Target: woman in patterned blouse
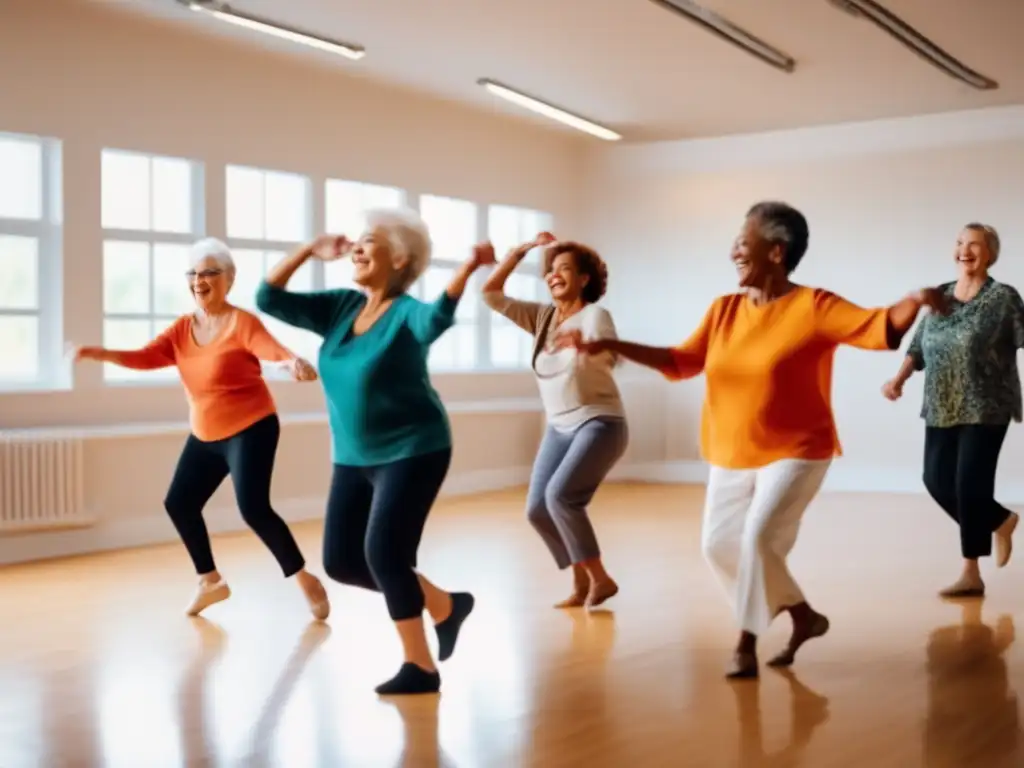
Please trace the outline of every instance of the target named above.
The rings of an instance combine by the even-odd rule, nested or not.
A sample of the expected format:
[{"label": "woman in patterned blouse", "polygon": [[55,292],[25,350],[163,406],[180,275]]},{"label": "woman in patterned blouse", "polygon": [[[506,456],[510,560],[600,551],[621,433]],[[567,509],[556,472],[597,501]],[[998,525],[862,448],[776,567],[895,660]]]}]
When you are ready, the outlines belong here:
[{"label": "woman in patterned blouse", "polygon": [[977,559],[991,555],[993,534],[996,541],[996,563],[1000,568],[1009,562],[1018,515],[1001,506],[994,498],[996,472],[999,455],[1010,421],[1022,421],[1022,394],[1015,353],[1024,346],[1024,302],[1016,289],[989,276],[988,270],[998,259],[1001,240],[993,227],[971,222],[960,232],[955,251],[958,279],[941,287],[950,299],[950,314],[943,316],[929,315],[920,322],[897,376],[884,385],[883,394],[892,401],[900,398],[905,381],[916,371],[925,370],[922,416],[926,424],[924,460],[924,483],[931,496],[959,526],[964,567],[961,578],[940,593],[943,597],[973,597],[985,594]]}]

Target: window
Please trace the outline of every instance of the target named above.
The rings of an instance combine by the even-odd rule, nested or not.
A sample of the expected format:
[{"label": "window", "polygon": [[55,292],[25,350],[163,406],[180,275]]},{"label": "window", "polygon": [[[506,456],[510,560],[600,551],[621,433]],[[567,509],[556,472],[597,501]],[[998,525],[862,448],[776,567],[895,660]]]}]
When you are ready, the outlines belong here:
[{"label": "window", "polygon": [[[377,208],[396,208],[405,205],[405,193],[401,189],[357,182],[328,179],[325,186],[325,229],[328,233],[346,236],[353,241],[361,236],[365,228],[365,212]],[[324,263],[324,280],[326,288],[352,288],[352,263],[348,258]]]},{"label": "window", "polygon": [[[258,287],[271,267],[297,246],[311,238],[311,184],[307,177],[291,173],[230,165],[226,169],[226,232],[236,265],[237,273],[230,299],[238,306],[256,312],[255,297]],[[315,364],[321,340],[317,335],[264,316],[262,320],[273,335],[292,351]],[[292,278],[288,287],[295,291],[310,291],[318,286],[314,262],[308,262]]]},{"label": "window", "polygon": [[61,372],[61,291],[60,232],[62,216],[60,197],[60,144],[52,139],[0,133],[0,295],[0,388],[58,386]]},{"label": "window", "polygon": [[[549,214],[501,205],[491,205],[488,211],[488,233],[500,260],[508,250],[533,238],[541,232],[550,231],[553,219]],[[534,339],[503,317],[491,312],[489,348],[491,366],[497,368],[518,368],[530,366]],[[513,298],[530,301],[545,301],[546,291],[541,273],[540,257],[542,249],[538,248],[531,251],[508,280],[505,287],[506,293]]]},{"label": "window", "polygon": [[[435,300],[449,283],[455,271],[469,256],[478,238],[477,205],[468,201],[423,194],[420,199],[420,212],[430,231],[433,244],[433,257],[431,265],[409,293],[425,301]],[[475,279],[467,289],[459,304],[456,316],[456,324],[431,346],[429,362],[431,368],[438,370],[465,370],[479,367],[482,360],[479,329],[483,315],[478,288],[473,285]]]},{"label": "window", "polygon": [[[201,164],[187,159],[157,156],[104,148],[101,158],[101,219],[103,231],[103,266],[104,346],[115,349],[134,349],[143,346],[193,306],[186,276],[190,246],[204,231],[203,177]],[[106,381],[170,380],[178,375],[174,369],[146,372],[129,370],[109,364],[103,367]]]}]

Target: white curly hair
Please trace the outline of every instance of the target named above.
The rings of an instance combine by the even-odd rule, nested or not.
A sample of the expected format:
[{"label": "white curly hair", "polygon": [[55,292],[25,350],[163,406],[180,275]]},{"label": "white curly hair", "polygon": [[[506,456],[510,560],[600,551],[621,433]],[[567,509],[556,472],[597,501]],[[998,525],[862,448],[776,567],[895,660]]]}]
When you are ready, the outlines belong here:
[{"label": "white curly hair", "polygon": [[432,243],[428,228],[420,215],[414,210],[408,208],[371,209],[365,213],[365,227],[367,232],[378,232],[384,235],[394,259],[407,259],[395,287],[402,292],[407,291],[419,278],[425,272],[431,261],[432,253]]},{"label": "white curly hair", "polygon": [[237,270],[229,247],[223,241],[210,237],[199,240],[190,247],[189,256],[189,265],[193,267],[206,258],[212,259],[228,274],[233,276]]}]

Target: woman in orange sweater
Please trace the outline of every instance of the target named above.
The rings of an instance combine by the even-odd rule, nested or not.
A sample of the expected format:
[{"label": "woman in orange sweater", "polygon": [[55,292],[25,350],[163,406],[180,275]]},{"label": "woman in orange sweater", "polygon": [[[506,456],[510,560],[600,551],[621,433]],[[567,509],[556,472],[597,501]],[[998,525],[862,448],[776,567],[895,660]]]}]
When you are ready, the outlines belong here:
[{"label": "woman in orange sweater", "polygon": [[946,311],[942,294],[933,288],[917,291],[890,307],[865,310],[827,291],[795,284],[789,279],[806,252],[810,234],[802,213],[783,203],[762,202],[750,209],[732,252],[741,291],[715,300],[695,333],[678,348],[657,348],[616,340],[583,340],[578,333],[567,335],[559,342],[592,354],[608,351],[660,371],[672,381],[705,374],[707,381],[702,423],[702,454],[711,466],[706,492],[702,550],[733,601],[741,633],[729,677],[755,677],[759,673],[755,642],[780,612],[790,613],[794,627],[788,647],[768,663],[774,666],[789,666],[801,644],[828,631],[828,618],[812,609],[785,562],[795,542],[802,516],[820,488],[833,457],[842,454],[830,402],[833,358],[839,344],[870,350],[895,350],[923,307]]},{"label": "woman in orange sweater", "polygon": [[278,343],[255,315],[230,305],[227,300],[236,270],[227,246],[211,237],[193,246],[193,268],[186,274],[197,309],[183,316],[142,349],[132,351],[110,350],[98,347],[80,347],[75,359],[108,362],[140,371],[177,366],[189,404],[191,428],[164,503],[165,507],[200,576],[198,590],[186,613],[192,617],[230,596],[230,589],[216,568],[202,512],[207,502],[230,473],[242,517],[275,556],[286,578],[294,575],[316,619],[327,619],[330,604],[322,583],[305,569],[305,561],[286,523],[271,509],[270,484],[280,430],[275,404],[262,375],[260,360],[285,363],[299,382],[317,379],[314,368]]}]

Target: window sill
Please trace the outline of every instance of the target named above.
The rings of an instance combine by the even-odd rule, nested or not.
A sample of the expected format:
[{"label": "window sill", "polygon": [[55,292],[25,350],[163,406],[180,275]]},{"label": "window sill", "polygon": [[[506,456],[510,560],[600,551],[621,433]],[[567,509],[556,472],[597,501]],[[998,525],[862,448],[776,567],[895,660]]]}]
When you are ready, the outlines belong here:
[{"label": "window sill", "polygon": [[46,382],[26,381],[22,382],[14,381],[6,381],[0,384],[0,397],[7,395],[21,395],[48,394],[68,392],[72,391],[72,387],[70,383],[64,382]]},{"label": "window sill", "polygon": [[[184,435],[189,433],[190,428],[187,422],[161,422],[157,423],[139,423],[0,430],[0,438],[9,439],[109,439],[171,435]],[[540,414],[543,410],[541,401],[532,398],[445,402],[445,407],[450,415],[491,415],[525,413]],[[327,412],[309,412],[305,413],[279,413],[282,426],[328,425]]]}]

